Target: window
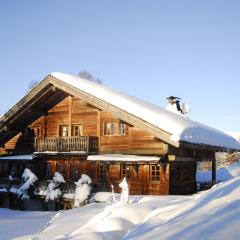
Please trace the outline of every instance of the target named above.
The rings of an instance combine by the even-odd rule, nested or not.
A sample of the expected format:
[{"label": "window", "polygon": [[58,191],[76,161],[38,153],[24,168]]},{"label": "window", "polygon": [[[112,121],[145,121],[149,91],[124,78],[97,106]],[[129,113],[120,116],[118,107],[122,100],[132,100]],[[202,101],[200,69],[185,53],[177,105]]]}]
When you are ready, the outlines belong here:
[{"label": "window", "polygon": [[59,136],[62,137],[67,137],[68,135],[68,126],[66,125],[60,125],[59,132]]},{"label": "window", "polygon": [[150,181],[160,181],[160,166],[158,165],[150,165]]},{"label": "window", "polygon": [[58,172],[63,175],[63,176],[66,180],[67,175],[67,171],[66,164],[64,163],[57,163],[57,172]]},{"label": "window", "polygon": [[126,124],[123,123],[119,123],[119,135],[126,135]]},{"label": "window", "polygon": [[9,171],[8,163],[6,162],[1,162],[0,165],[0,177],[8,177],[9,173],[9,172],[8,169]]},{"label": "window", "polygon": [[82,136],[83,134],[83,132],[82,125],[72,125],[72,136]]},{"label": "window", "polygon": [[47,165],[46,169],[47,167],[46,171],[47,169],[46,174],[47,179],[48,179],[52,178],[53,174],[52,170],[52,166],[51,163],[48,162]]},{"label": "window", "polygon": [[127,177],[125,178],[128,179],[130,178],[130,166],[125,164],[121,165],[121,180],[123,177]]},{"label": "window", "polygon": [[104,123],[104,135],[114,135],[115,131],[115,124],[113,123]]},{"label": "window", "polygon": [[71,163],[71,178],[75,181],[79,179],[79,164],[77,163]]},{"label": "window", "polygon": [[104,129],[103,134],[106,135],[127,135],[127,126],[126,124],[122,122],[118,123],[114,123],[106,122],[104,124]]},{"label": "window", "polygon": [[100,163],[99,166],[99,178],[100,180],[104,180],[105,179],[107,174],[106,171],[106,166],[103,165],[105,164]]}]

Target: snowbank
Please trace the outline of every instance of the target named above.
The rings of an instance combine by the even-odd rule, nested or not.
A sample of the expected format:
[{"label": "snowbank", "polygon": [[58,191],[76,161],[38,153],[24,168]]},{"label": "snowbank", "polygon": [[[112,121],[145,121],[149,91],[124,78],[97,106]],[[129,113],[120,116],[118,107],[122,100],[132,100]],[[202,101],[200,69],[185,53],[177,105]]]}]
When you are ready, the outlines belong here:
[{"label": "snowbank", "polygon": [[236,162],[236,163],[231,164],[228,169],[228,172],[234,177],[239,177],[240,175],[240,163]]},{"label": "snowbank", "polygon": [[[232,179],[233,177],[237,177],[240,176],[240,163],[236,163],[238,162],[232,164],[227,168],[218,168],[216,171],[216,178],[217,182],[226,181]],[[212,172],[210,171],[198,171],[196,174],[196,181],[200,183],[203,182],[207,182],[211,181],[212,177]]]},{"label": "snowbank", "polygon": [[[87,240],[121,239],[125,240],[136,239],[142,240],[149,239],[179,240],[194,239],[206,239],[217,240],[221,239],[238,240],[240,233],[239,223],[240,209],[240,176],[218,184],[209,190],[190,196],[130,196],[129,204],[121,204],[119,195],[116,195],[118,202],[114,203],[95,203],[87,205],[84,207],[55,213],[43,212],[42,213],[36,212],[31,213],[14,211],[4,209],[0,209],[0,223],[1,240],[12,239],[39,239],[43,240],[52,239],[60,239],[71,240],[78,239]],[[94,196],[100,199],[111,197],[111,193],[99,193]],[[239,165],[234,165],[228,171],[238,175]]]}]

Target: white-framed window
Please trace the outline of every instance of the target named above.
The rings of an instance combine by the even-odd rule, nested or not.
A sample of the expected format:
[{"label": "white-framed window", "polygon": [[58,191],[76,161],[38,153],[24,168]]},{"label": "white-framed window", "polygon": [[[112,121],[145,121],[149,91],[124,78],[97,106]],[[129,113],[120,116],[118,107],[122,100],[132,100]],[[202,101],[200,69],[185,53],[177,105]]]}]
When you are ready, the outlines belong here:
[{"label": "white-framed window", "polygon": [[158,165],[150,165],[150,181],[160,181],[160,166]]}]

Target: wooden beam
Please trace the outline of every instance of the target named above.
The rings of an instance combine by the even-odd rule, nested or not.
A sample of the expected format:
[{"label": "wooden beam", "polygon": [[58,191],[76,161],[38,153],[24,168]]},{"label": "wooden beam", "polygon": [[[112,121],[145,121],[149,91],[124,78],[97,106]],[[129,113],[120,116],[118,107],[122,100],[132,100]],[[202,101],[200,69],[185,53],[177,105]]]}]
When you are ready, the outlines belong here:
[{"label": "wooden beam", "polygon": [[112,150],[101,150],[100,148],[99,154],[123,154],[130,155],[128,154],[138,155],[157,156],[165,156],[167,153],[166,149],[160,148],[158,149],[144,149],[128,150],[118,150],[120,151]]},{"label": "wooden beam", "polygon": [[216,184],[216,159],[214,159],[216,158],[212,159],[212,185]]},{"label": "wooden beam", "polygon": [[115,106],[98,98],[78,89],[54,77],[50,76],[50,82],[54,85],[59,89],[75,96],[91,104],[96,107],[105,111],[110,112],[120,119],[152,134],[163,141],[176,147],[180,146],[178,145],[180,144],[174,141],[170,140],[171,134],[166,132],[151,124]]},{"label": "wooden beam", "polygon": [[131,150],[132,150],[132,129],[133,129],[130,125],[128,128],[128,149]]},{"label": "wooden beam", "polygon": [[[26,98],[24,98],[15,105],[6,115],[8,115],[6,120],[6,124],[10,124],[14,122],[20,115],[26,114],[27,111],[28,113],[28,107],[30,107],[38,100],[50,90],[52,89],[46,89],[46,91],[42,92],[37,98],[33,100],[29,97],[25,99]],[[29,104],[27,108],[26,105],[26,104]],[[19,112],[18,114],[16,113]]]},{"label": "wooden beam", "polygon": [[50,82],[50,75],[49,75],[35,87],[24,97],[16,104],[3,116],[3,120],[6,121],[23,107],[25,104],[30,102],[39,92],[43,91],[45,94],[44,88],[46,88]]},{"label": "wooden beam", "polygon": [[220,146],[216,146],[204,144],[191,143],[183,141],[181,141],[180,144],[181,148],[189,148],[194,149],[209,150],[213,151],[230,152],[234,152],[239,151],[239,150],[231,148],[222,147]]},{"label": "wooden beam", "polygon": [[98,148],[100,151],[101,141],[101,112],[99,109],[97,112],[97,129],[98,143]]},{"label": "wooden beam", "polygon": [[28,112],[30,113],[34,113],[42,115],[46,115],[47,114],[47,110],[41,109],[30,107],[28,107]]},{"label": "wooden beam", "polygon": [[71,95],[69,98],[69,107],[68,118],[68,122],[69,134],[68,132],[69,136],[72,136],[72,109],[73,101]]}]

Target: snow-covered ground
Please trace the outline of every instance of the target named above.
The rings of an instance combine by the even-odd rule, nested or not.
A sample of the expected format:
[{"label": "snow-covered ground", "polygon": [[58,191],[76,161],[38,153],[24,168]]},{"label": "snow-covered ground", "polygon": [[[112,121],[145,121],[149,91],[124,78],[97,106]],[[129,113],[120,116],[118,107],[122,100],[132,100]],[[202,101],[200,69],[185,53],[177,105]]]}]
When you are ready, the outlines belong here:
[{"label": "snow-covered ground", "polygon": [[[133,239],[167,239],[171,240],[180,239],[226,239],[230,240],[235,239],[240,239],[240,167],[237,163],[229,169],[229,179],[216,185],[212,189],[190,196],[130,196],[130,204],[123,204],[119,202],[113,203],[110,201],[111,197],[111,193],[104,194],[102,193],[97,194],[96,199],[99,200],[105,198],[109,200],[104,203],[94,203],[87,206],[66,211],[52,212],[26,212],[14,211],[7,209],[0,209],[0,240],[9,239],[79,239],[88,240],[92,239],[96,240],[101,239],[122,239],[126,240]],[[117,200],[121,197],[116,195]]]}]

